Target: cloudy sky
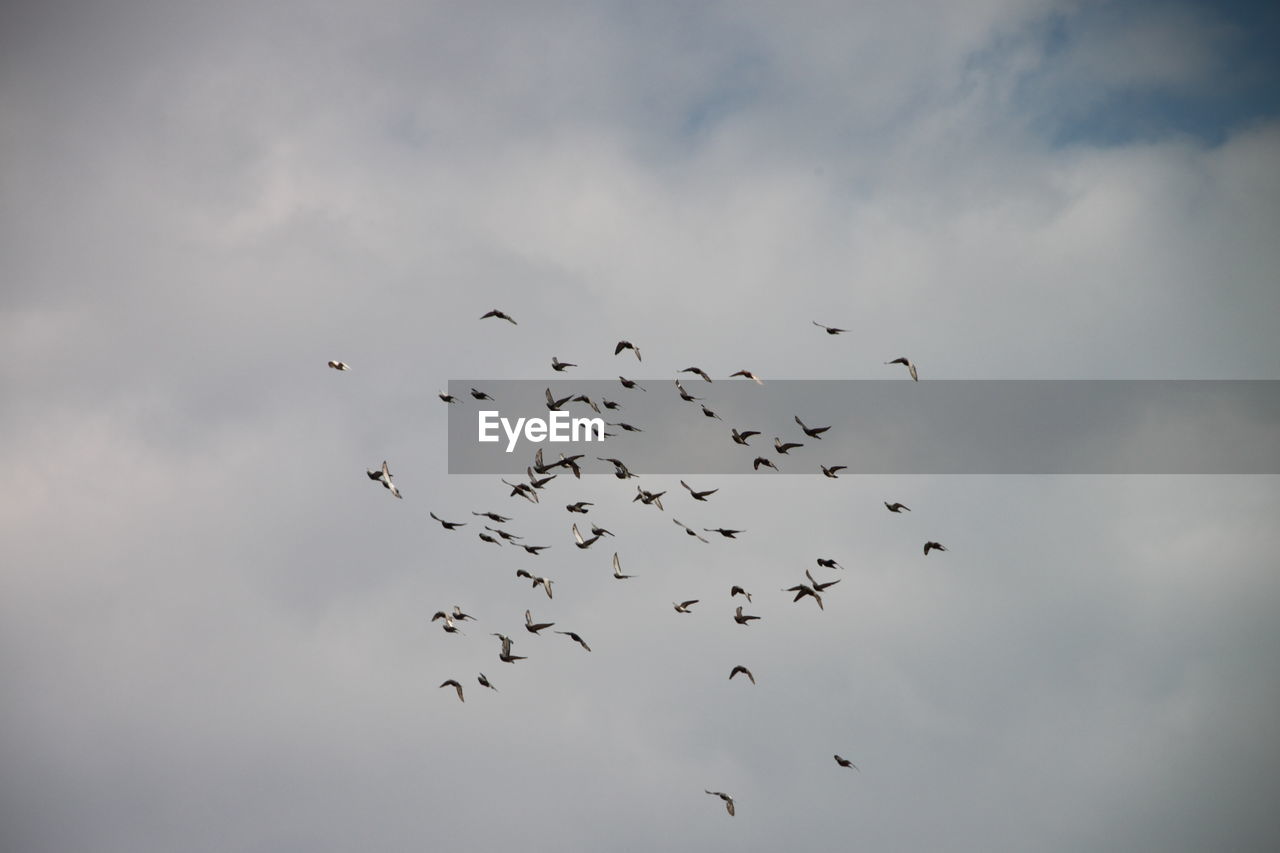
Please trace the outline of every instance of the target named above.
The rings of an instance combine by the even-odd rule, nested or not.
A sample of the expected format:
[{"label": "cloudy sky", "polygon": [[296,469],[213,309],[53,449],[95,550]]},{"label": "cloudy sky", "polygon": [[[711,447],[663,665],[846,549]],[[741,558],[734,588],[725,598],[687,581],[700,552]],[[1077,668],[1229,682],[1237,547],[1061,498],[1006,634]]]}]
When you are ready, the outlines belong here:
[{"label": "cloudy sky", "polygon": [[[725,476],[692,483],[721,492],[696,505],[671,475],[639,481],[669,492],[664,511],[631,502],[634,486],[605,476],[552,482],[538,507],[509,496],[495,477],[448,475],[445,406],[434,395],[453,379],[545,379],[554,354],[588,377],[663,380],[694,363],[717,376],[705,395],[738,368],[771,378],[908,380],[885,360],[908,354],[929,379],[1280,379],[1280,67],[1270,55],[1280,15],[1255,4],[1003,0],[821,3],[206,3],[53,1],[0,9],[0,448],[0,834],[12,851],[397,851],[427,847],[613,850],[1275,850],[1280,770],[1279,484],[1275,476]],[[481,509],[513,516],[507,528],[551,549],[538,557],[477,540]],[[820,611],[781,592],[808,569],[840,580]],[[674,528],[670,518],[748,533],[703,544]],[[616,533],[585,552],[571,547],[574,517]],[[451,637],[429,615],[456,603],[479,619]],[[521,631],[525,608],[590,642]],[[363,473],[386,458],[405,497],[398,502]],[[751,627],[733,624],[733,583],[753,591]],[[554,578],[554,601],[513,576],[519,567]],[[509,633],[526,661],[502,664],[491,632]],[[623,337],[643,347],[644,365],[612,348]],[[749,665],[759,684],[726,680],[733,664]],[[703,788],[737,797],[734,819]],[[629,418],[642,420],[643,404],[619,388]],[[562,511],[574,499],[596,503],[585,518]],[[500,306],[520,325],[477,317]],[[614,549],[633,580],[610,577]],[[427,513],[469,524],[448,534]],[[462,681],[466,704],[438,683]],[[813,319],[851,330],[831,338]],[[926,538],[951,549],[922,557]]]}]

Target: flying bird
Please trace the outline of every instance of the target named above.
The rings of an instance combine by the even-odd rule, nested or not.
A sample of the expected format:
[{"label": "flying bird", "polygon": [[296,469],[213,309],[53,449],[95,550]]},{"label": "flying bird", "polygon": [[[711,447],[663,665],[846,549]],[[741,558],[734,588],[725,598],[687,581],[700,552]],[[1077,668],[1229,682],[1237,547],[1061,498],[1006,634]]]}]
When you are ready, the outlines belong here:
[{"label": "flying bird", "polygon": [[828,582],[817,582],[812,576],[809,570],[805,569],[805,574],[814,590],[819,593],[823,592],[828,588],[840,582],[839,579]]},{"label": "flying bird", "polygon": [[784,455],[788,454],[790,450],[804,446],[803,443],[789,442],[785,443],[781,442],[780,438],[775,436],[775,450],[780,454]]},{"label": "flying bird", "polygon": [[693,529],[678,520],[673,518],[673,522],[685,530],[687,534],[696,538],[705,543],[709,541]]},{"label": "flying bird", "polygon": [[753,685],[756,684],[754,677],[750,670],[740,664],[733,667],[729,676],[729,680],[731,680],[739,673],[745,674],[750,680]]},{"label": "flying bird", "polygon": [[638,500],[647,505],[656,505],[659,510],[664,510],[663,506],[660,499],[666,493],[665,491],[654,493],[637,486],[638,494],[633,498],[633,502]]},{"label": "flying bird", "polygon": [[387,489],[397,498],[403,498],[398,488],[392,480],[392,475],[389,470],[388,463],[384,460],[380,470],[367,470],[367,474],[370,479],[380,482]]},{"label": "flying bird", "polygon": [[470,388],[470,393],[472,397],[478,400],[486,400],[493,401],[493,398],[485,392],[480,391],[474,388]]},{"label": "flying bird", "polygon": [[813,325],[823,328],[829,335],[836,335],[848,331],[848,330],[832,327],[825,326],[825,325],[816,321],[812,321]]},{"label": "flying bird", "polygon": [[686,614],[691,613],[690,607],[698,602],[700,600],[695,599],[693,600],[688,600],[678,603],[673,603],[673,607],[677,613],[682,613]]},{"label": "flying bird", "polygon": [[340,371],[347,371],[351,367],[344,362],[330,360],[328,363],[328,367]]},{"label": "flying bird", "polygon": [[587,643],[576,632],[568,631],[555,631],[555,633],[562,634],[570,637],[574,641],[581,645],[587,652],[591,652],[591,649]]},{"label": "flying bird", "polygon": [[480,319],[484,319],[492,317],[504,320],[506,320],[514,325],[518,325],[513,318],[502,311],[497,309],[494,309],[480,316]]},{"label": "flying bird", "polygon": [[480,532],[482,533],[478,533],[478,537],[483,541],[491,543],[497,545],[501,548],[501,542],[497,539],[491,536],[486,533]]},{"label": "flying bird", "polygon": [[704,398],[699,398],[690,394],[687,391],[681,383],[679,379],[676,379],[675,382],[679,395],[683,400],[689,402],[702,400]]},{"label": "flying bird", "polygon": [[614,423],[610,422],[606,422],[606,425],[618,427],[628,432],[642,432],[642,429],[624,422],[620,422]]},{"label": "flying bird", "polygon": [[539,499],[535,489],[527,484],[521,483],[511,483],[502,478],[501,481],[513,489],[509,496],[514,497],[518,495],[534,503],[538,503]]},{"label": "flying bird", "polygon": [[820,464],[820,467],[824,476],[834,479],[838,479],[837,472],[842,470],[846,470],[848,466],[842,465],[837,465],[828,467]]},{"label": "flying bird", "polygon": [[545,390],[546,407],[551,411],[559,411],[561,407],[573,399],[573,394],[559,399],[554,398],[548,386]]},{"label": "flying bird", "polygon": [[553,598],[552,591],[552,587],[553,581],[547,578],[536,576],[523,569],[516,570],[516,576],[531,580],[533,589],[541,585],[549,599]]},{"label": "flying bird", "polygon": [[752,595],[740,586],[734,585],[731,588],[730,596],[732,597],[740,594],[746,597],[749,603],[752,601]]},{"label": "flying bird", "polygon": [[613,574],[616,579],[627,579],[634,578],[634,575],[623,574],[621,571],[619,556],[617,552],[615,552],[612,559]]},{"label": "flying bird", "polygon": [[763,380],[750,371],[744,370],[738,370],[729,376],[734,377],[741,376],[751,380],[761,385],[763,384]]},{"label": "flying bird", "polygon": [[462,685],[456,679],[448,679],[438,686],[441,688],[448,686],[453,686],[456,690],[458,697],[461,702],[465,702]]},{"label": "flying bird", "polygon": [[808,585],[804,584],[799,584],[783,591],[796,592],[793,602],[798,602],[802,597],[809,596],[813,598],[821,610],[824,608],[821,596],[818,592]]},{"label": "flying bird", "polygon": [[536,635],[541,630],[552,627],[555,623],[534,623],[530,610],[526,610],[525,616],[526,624],[526,630]]},{"label": "flying bird", "polygon": [[591,531],[594,535],[599,536],[605,535],[614,536],[612,532],[593,523],[591,526]]},{"label": "flying bird", "polygon": [[831,426],[809,428],[798,416],[793,416],[796,423],[800,425],[806,436],[813,438],[821,439],[821,434],[829,430]]},{"label": "flying bird", "polygon": [[910,374],[913,381],[918,381],[918,376],[917,367],[910,360],[905,357],[901,357],[885,363],[886,365],[897,364],[902,364],[906,366]]},{"label": "flying bird", "polygon": [[930,541],[925,543],[923,550],[926,557],[929,554],[930,550],[947,551],[948,549],[940,543],[934,541]]},{"label": "flying bird", "polygon": [[714,792],[706,789],[706,793],[721,798],[724,802],[728,813],[731,817],[735,815],[735,807],[733,798],[727,794],[722,792]]},{"label": "flying bird", "polygon": [[591,502],[583,501],[578,501],[572,504],[566,505],[566,510],[571,513],[587,514],[589,511],[587,507],[595,505]]},{"label": "flying bird", "polygon": [[432,622],[442,619],[444,620],[442,627],[445,633],[461,633],[454,623],[454,617],[450,614],[443,611],[437,611],[432,617]]},{"label": "flying bird", "polygon": [[459,621],[464,621],[468,620],[475,621],[475,618],[463,612],[459,606],[455,604],[452,609],[452,618]]},{"label": "flying bird", "polygon": [[899,502],[890,503],[888,502],[884,502],[885,507],[891,512],[895,513],[899,513],[903,511],[911,511],[909,507]]},{"label": "flying bird", "polygon": [[615,355],[620,354],[625,349],[629,349],[633,351],[638,361],[642,360],[639,348],[634,345],[630,342],[625,340],[620,340],[615,347]]},{"label": "flying bird", "polygon": [[702,412],[706,417],[711,418],[719,419],[724,420],[720,416],[713,411],[707,408],[704,403],[701,407]]},{"label": "flying bird", "polygon": [[577,364],[564,362],[560,362],[556,356],[553,356],[551,363],[553,369],[558,372],[563,372],[566,368],[579,366]]},{"label": "flying bird", "polygon": [[573,401],[582,402],[588,405],[595,413],[600,413],[600,408],[590,397],[584,394],[580,394],[572,398]]},{"label": "flying bird", "polygon": [[712,378],[703,370],[695,366],[692,366],[679,371],[678,372],[684,373],[692,373],[699,376],[707,382],[712,382]]},{"label": "flying bird", "polygon": [[429,512],[429,516],[441,524],[444,529],[451,531],[461,526],[465,526],[465,522],[462,523],[445,521],[434,514],[434,512]]},{"label": "flying bird", "polygon": [[706,491],[696,491],[684,481],[680,479],[680,484],[687,489],[695,500],[705,502],[709,496],[717,492],[719,488]]},{"label": "flying bird", "polygon": [[704,532],[712,532],[721,534],[725,538],[733,539],[736,538],[736,534],[746,532],[742,530],[739,530],[720,528],[711,529],[707,528],[703,528]]},{"label": "flying bird", "polygon": [[497,523],[505,523],[510,521],[513,519],[491,512],[477,512],[473,511],[472,514],[481,517],[485,517]]},{"label": "flying bird", "polygon": [[623,407],[618,403],[601,397],[601,405],[610,410],[619,410]]},{"label": "flying bird", "polygon": [[438,392],[437,396],[443,401],[449,404],[456,404],[458,401],[454,395],[442,392]]},{"label": "flying bird", "polygon": [[748,439],[752,436],[762,434],[758,431],[752,430],[747,430],[740,432],[735,428],[731,428],[731,435],[734,442],[740,445],[748,446]]},{"label": "flying bird", "polygon": [[575,522],[572,526],[572,530],[575,540],[576,547],[583,549],[588,548],[601,537],[598,534],[586,539],[582,536]]},{"label": "flying bird", "polygon": [[511,654],[511,646],[513,641],[508,637],[499,633],[492,634],[500,638],[501,644],[501,650],[499,656],[500,661],[508,663],[513,663],[518,660],[528,659],[524,656],[516,656]]},{"label": "flying bird", "polygon": [[742,606],[737,606],[734,621],[741,625],[748,625],[750,621],[760,619],[761,617],[750,615],[744,615]]},{"label": "flying bird", "polygon": [[477,680],[479,684],[492,690],[497,691],[496,687],[492,685],[484,673],[480,672]]},{"label": "flying bird", "polygon": [[762,465],[773,469],[777,471],[777,467],[768,459],[764,457],[756,457],[753,462],[753,469],[758,470]]},{"label": "flying bird", "polygon": [[825,568],[838,569],[843,570],[844,568],[836,560],[829,558],[817,558],[816,563],[820,566]]},{"label": "flying bird", "polygon": [[520,543],[520,546],[529,553],[535,556],[539,555],[539,551],[547,549],[552,546],[539,546]]},{"label": "flying bird", "polygon": [[860,772],[859,768],[851,761],[843,758],[839,755],[835,753],[834,758],[838,766],[845,768],[852,768]]},{"label": "flying bird", "polygon": [[506,542],[515,542],[515,541],[523,538],[524,537],[501,529],[491,527],[485,524],[485,529],[498,535]]}]

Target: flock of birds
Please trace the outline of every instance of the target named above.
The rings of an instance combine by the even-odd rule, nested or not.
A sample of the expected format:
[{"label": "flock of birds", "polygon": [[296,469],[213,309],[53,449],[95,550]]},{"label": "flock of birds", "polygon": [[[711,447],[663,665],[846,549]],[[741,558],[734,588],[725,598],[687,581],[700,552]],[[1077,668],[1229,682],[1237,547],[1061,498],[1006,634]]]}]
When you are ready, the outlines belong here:
[{"label": "flock of birds", "polygon": [[[509,496],[540,504],[540,493],[564,471],[580,479],[583,468],[583,455],[564,456],[548,464],[540,447],[527,471],[528,483],[501,481],[511,489]],[[485,520],[477,537],[485,543],[518,547],[535,557],[552,546],[522,543],[523,536],[501,527],[514,519],[492,511],[472,511],[471,515]],[[820,581],[806,568],[804,580],[781,591],[793,594],[793,603],[809,597],[821,611],[824,607],[823,594],[841,579]],[[430,619],[449,634],[461,633],[460,624],[476,620],[455,604],[450,611],[438,610]],[[610,410],[621,410],[621,403],[602,398],[598,404],[583,394],[556,399],[547,388],[547,407],[554,411],[571,402],[583,402],[599,414],[601,405]],[[575,521],[570,528],[574,545],[582,551],[615,534],[593,522],[589,524],[590,536],[585,536]],[[688,535],[707,544],[706,532],[731,540],[747,531],[721,527],[695,529],[672,517],[672,521]],[[399,499],[404,498],[385,459],[379,468],[366,470],[367,476]],[[514,573],[553,600],[553,579],[522,568]],[[512,653],[516,641],[501,632],[491,632],[500,642],[498,661],[513,664],[528,657]],[[668,491],[654,492],[638,486],[634,501],[664,511],[662,500]],[[556,626],[556,622],[535,620],[531,609],[524,610],[524,629],[535,636]],[[611,466],[614,477],[624,481],[636,476],[620,458],[595,457]],[[696,489],[682,479],[678,482],[694,502],[708,502],[720,489]],[[682,400],[699,403],[704,417],[722,419],[675,379],[675,386]],[[796,415],[794,419],[806,437],[819,440],[832,426],[810,427]],[[730,440],[745,447],[759,431],[730,428]],[[446,531],[456,531],[472,522],[446,520],[430,510],[428,515]],[[732,618],[739,625],[748,626],[762,617],[744,612],[744,605],[736,605]],[[730,817],[736,814],[735,798],[724,792],[704,789],[707,794],[721,799]],[[628,340],[620,340],[614,348],[615,357],[627,350],[642,362],[641,349]],[[623,572],[619,551],[612,554],[613,578],[627,581],[637,576]],[[580,500],[564,505],[569,514],[587,515],[594,503]],[[774,451],[783,456],[805,445],[774,438]],[[689,615],[701,599],[690,599],[671,603],[675,613]],[[729,671],[729,681],[742,674],[753,686],[757,679],[748,667],[738,664]],[[590,653],[590,646],[580,634],[571,630],[554,630]],[[465,702],[464,685],[454,677],[441,682],[440,688],[452,687],[460,702]],[[884,363],[904,365],[913,381],[919,381],[917,366],[904,356]],[[499,319],[518,326],[516,319],[496,308],[479,319]],[[730,601],[740,596],[751,605],[752,594],[739,585],[732,585],[729,594]],[[551,356],[551,367],[557,374],[579,365]],[[710,374],[693,365],[678,372],[695,375],[708,383],[714,382]],[[815,564],[824,569],[844,570],[834,558],[818,557]],[[895,514],[912,511],[904,503],[884,501],[885,510]],[[749,370],[739,370],[729,375],[761,384],[765,381]],[[836,478],[845,465],[820,465],[825,477]],[[753,471],[762,467],[777,468],[767,456],[757,456],[752,463]],[[923,545],[923,553],[948,550],[942,543],[930,540]],[[482,671],[475,679],[480,686],[497,692],[497,688]],[[830,336],[842,334],[848,330],[812,321]],[[841,768],[859,769],[853,762],[834,753],[834,762]],[[352,369],[344,361],[328,361],[329,368],[343,372]],[[621,422],[607,424],[625,431],[640,431],[642,427]],[[493,400],[487,393],[471,388],[471,396],[478,400]],[[619,377],[623,389],[638,389],[638,382]],[[449,405],[459,402],[456,396],[440,392],[438,396]]]}]

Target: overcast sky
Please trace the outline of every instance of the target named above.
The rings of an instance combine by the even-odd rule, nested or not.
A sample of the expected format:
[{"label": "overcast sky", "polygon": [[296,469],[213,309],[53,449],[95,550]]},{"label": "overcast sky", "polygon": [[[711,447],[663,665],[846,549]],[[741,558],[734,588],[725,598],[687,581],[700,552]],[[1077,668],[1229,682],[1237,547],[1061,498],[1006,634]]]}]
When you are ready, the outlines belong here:
[{"label": "overcast sky", "polygon": [[[557,478],[534,507],[490,476],[449,476],[445,405],[434,395],[452,379],[637,378],[665,383],[690,364],[714,374],[684,383],[711,403],[729,372],[748,368],[769,379],[910,379],[887,360],[907,355],[933,379],[1280,379],[1280,68],[1272,55],[1278,14],[1255,5],[1031,0],[829,3],[210,3],[54,1],[0,9],[0,551],[0,847],[33,853],[174,851],[633,850],[1275,850],[1280,769],[1280,484],[1276,476],[700,476],[691,485],[720,492],[695,504],[674,476]],[[479,541],[483,509],[514,517],[506,528],[550,549],[537,557]],[[782,592],[808,570],[828,581],[824,610]],[[451,636],[429,617],[456,603],[478,618]],[[572,547],[573,520],[614,531],[587,551]],[[591,644],[522,630],[524,609]],[[701,544],[671,523],[747,531]],[[631,502],[636,482],[667,493],[664,510]],[[364,476],[387,459],[403,501]],[[553,601],[514,574],[520,567],[555,579]],[[524,662],[501,664],[493,631],[511,635]],[[628,418],[642,422],[644,393],[617,389]],[[612,349],[623,337],[643,347],[644,363]],[[730,619],[736,603],[763,619],[744,628]],[[726,678],[734,664],[750,666],[758,684]],[[733,819],[704,787],[737,797]],[[587,517],[563,511],[575,499],[595,502]],[[498,306],[520,323],[477,319]],[[469,525],[446,533],[427,512]],[[613,551],[633,580],[611,578]],[[581,366],[553,375],[552,355]],[[850,330],[829,337],[812,320]]]}]

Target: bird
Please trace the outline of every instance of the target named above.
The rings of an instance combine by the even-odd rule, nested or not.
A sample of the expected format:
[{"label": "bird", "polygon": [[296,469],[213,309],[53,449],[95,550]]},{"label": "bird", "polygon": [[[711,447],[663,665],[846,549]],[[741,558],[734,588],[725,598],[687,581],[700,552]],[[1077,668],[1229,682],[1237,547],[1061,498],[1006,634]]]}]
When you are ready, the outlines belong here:
[{"label": "bird", "polygon": [[642,360],[639,348],[634,345],[630,342],[625,340],[620,340],[615,347],[615,355],[620,354],[625,349],[629,349],[633,351],[638,361]]},{"label": "bird", "polygon": [[730,816],[735,816],[735,807],[733,798],[727,794],[722,792],[717,792],[706,790],[706,793],[712,795],[717,796],[723,800],[727,811]]},{"label": "bird", "polygon": [[464,621],[468,620],[475,621],[475,618],[463,612],[459,606],[455,604],[452,609],[452,618],[459,621]]},{"label": "bird", "polygon": [[470,393],[472,397],[478,400],[486,400],[493,401],[493,398],[488,393],[480,391],[474,388],[470,388]]},{"label": "bird", "polygon": [[552,587],[553,581],[545,577],[536,576],[522,569],[516,570],[516,576],[531,580],[533,589],[541,585],[549,599],[553,598],[552,591]]},{"label": "bird", "polygon": [[798,416],[793,416],[796,423],[800,425],[806,436],[813,438],[821,439],[821,434],[829,430],[831,426],[809,428]]},{"label": "bird", "polygon": [[890,503],[886,501],[884,504],[888,511],[895,513],[899,513],[903,511],[911,511],[909,507],[899,502]]},{"label": "bird", "polygon": [[751,380],[761,385],[763,384],[763,380],[750,371],[746,370],[738,370],[729,376],[734,377],[741,376]]},{"label": "bird", "polygon": [[477,682],[483,686],[491,689],[496,692],[497,688],[491,684],[485,674],[481,672],[478,677]]},{"label": "bird", "polygon": [[591,529],[592,535],[600,536],[604,535],[615,536],[612,532],[593,523],[592,522]]},{"label": "bird", "polygon": [[843,570],[844,568],[836,560],[829,558],[817,558],[816,561],[817,565],[826,568],[838,569]]},{"label": "bird", "polygon": [[902,364],[906,366],[910,374],[913,381],[918,381],[918,375],[917,368],[907,357],[900,357],[885,363],[886,365],[897,364]]},{"label": "bird", "polygon": [[689,402],[702,400],[703,398],[696,397],[688,393],[681,383],[679,379],[676,379],[675,382],[679,395],[683,400]]},{"label": "bird", "polygon": [[556,356],[552,356],[551,365],[554,370],[558,372],[563,372],[566,368],[579,366],[577,364],[564,362],[560,362]]},{"label": "bird", "polygon": [[665,491],[654,493],[637,486],[638,494],[633,498],[633,502],[638,500],[647,505],[656,505],[659,510],[664,510],[663,506],[660,499],[666,493]]},{"label": "bird", "polygon": [[628,432],[643,432],[643,429],[624,422],[620,422],[614,423],[610,422],[606,422],[606,425],[618,427]]},{"label": "bird", "polygon": [[709,496],[717,492],[719,489],[714,489],[707,491],[696,491],[684,481],[680,479],[680,484],[689,491],[695,500],[705,502]]},{"label": "bird", "polygon": [[617,580],[634,578],[636,576],[624,574],[621,571],[619,556],[617,552],[615,552],[612,559],[613,575]]},{"label": "bird", "polygon": [[758,431],[752,430],[747,430],[740,432],[735,428],[731,428],[731,437],[735,443],[746,446],[748,445],[748,439],[752,436],[762,434]]},{"label": "bird", "polygon": [[825,477],[836,479],[838,478],[837,472],[848,468],[844,465],[824,466],[820,464],[820,468]]},{"label": "bird", "polygon": [[434,514],[434,512],[429,512],[429,516],[438,522],[447,530],[453,530],[461,526],[465,526],[465,522],[462,523],[445,521]]},{"label": "bird", "polygon": [[673,602],[674,612],[687,614],[691,612],[690,607],[700,601],[695,599],[693,600],[688,600],[678,603]]},{"label": "bird", "polygon": [[591,502],[583,501],[578,501],[574,503],[566,505],[566,510],[571,513],[587,514],[589,511],[587,507],[595,505]]},{"label": "bird", "polygon": [[458,697],[461,702],[465,702],[462,685],[456,679],[448,679],[438,686],[441,688],[448,686],[452,686],[456,689]]},{"label": "bird", "polygon": [[619,380],[623,387],[629,389],[639,388],[640,390],[645,391],[646,390],[635,381],[626,379],[625,377],[619,376]]},{"label": "bird", "polygon": [[347,371],[351,367],[344,362],[331,360],[328,363],[328,367],[340,371]]},{"label": "bird", "polygon": [[534,489],[543,489],[551,480],[555,479],[558,475],[550,475],[546,477],[540,478],[535,477],[532,467],[527,467],[527,473],[530,480],[530,484]]},{"label": "bird", "polygon": [[739,673],[745,674],[750,680],[753,685],[756,683],[754,676],[749,669],[741,665],[737,665],[733,667],[729,676],[729,680],[731,680]]},{"label": "bird", "polygon": [[596,541],[601,537],[598,535],[594,535],[588,539],[584,539],[577,527],[576,523],[572,525],[572,531],[575,539],[575,543],[578,548],[583,549],[589,548]]},{"label": "bird", "polygon": [[438,392],[437,395],[441,400],[449,404],[456,404],[458,401],[454,395],[442,392]]},{"label": "bird", "polygon": [[923,550],[926,557],[929,554],[930,550],[947,551],[948,549],[940,543],[934,541],[930,541],[925,543]]},{"label": "bird", "polygon": [[704,380],[709,383],[713,381],[711,377],[703,370],[695,366],[692,366],[679,371],[678,372],[684,373],[692,373],[699,376]]},{"label": "bird", "polygon": [[545,396],[547,408],[551,411],[559,411],[562,406],[573,399],[573,394],[559,399],[554,398],[548,386],[545,390]]},{"label": "bird", "polygon": [[844,329],[826,326],[823,324],[816,321],[812,321],[813,325],[823,328],[829,335],[836,335],[848,331]]},{"label": "bird", "polygon": [[554,467],[559,466],[569,468],[577,480],[581,478],[582,472],[577,460],[584,458],[582,454],[566,457],[561,453],[561,459],[548,467]]},{"label": "bird", "polygon": [[775,436],[775,450],[780,454],[784,455],[788,454],[790,450],[805,446],[801,443],[793,442],[782,443],[780,438]]},{"label": "bird", "polygon": [[502,478],[501,481],[512,488],[511,497],[518,495],[534,503],[539,503],[539,498],[535,490],[527,484],[521,483],[511,483]]},{"label": "bird", "polygon": [[523,538],[524,537],[498,528],[489,527],[489,526],[485,524],[485,529],[498,535],[505,541],[512,542]]},{"label": "bird", "polygon": [[711,418],[719,419],[723,420],[720,416],[710,409],[703,404],[701,407],[702,412],[706,417]]},{"label": "bird", "polygon": [[740,586],[735,585],[731,587],[731,593],[730,591],[731,598],[736,595],[740,594],[746,597],[749,603],[752,601],[752,595]]},{"label": "bird", "polygon": [[537,556],[541,550],[545,550],[552,546],[539,546],[520,543],[520,546],[530,554]]},{"label": "bird", "polygon": [[389,470],[388,463],[384,460],[380,470],[367,470],[367,474],[369,478],[379,482],[397,498],[403,498],[398,488],[392,480],[392,475]]},{"label": "bird", "polygon": [[576,632],[570,631],[555,631],[555,633],[562,634],[570,637],[574,641],[581,645],[587,652],[591,652],[591,649],[587,643]]},{"label": "bird", "polygon": [[432,617],[432,622],[442,619],[445,621],[441,628],[447,633],[461,633],[454,623],[454,617],[450,614],[443,611],[437,611]]},{"label": "bird", "polygon": [[572,398],[573,401],[582,402],[588,405],[595,413],[600,413],[600,408],[590,397],[584,394],[580,394]]},{"label": "bird", "polygon": [[511,646],[513,641],[508,637],[499,633],[492,634],[499,637],[502,645],[499,657],[500,662],[513,663],[518,660],[528,659],[524,656],[516,656],[511,654]]},{"label": "bird", "polygon": [[687,534],[696,538],[705,543],[709,541],[693,529],[678,520],[673,518],[673,522],[685,530]]},{"label": "bird", "polygon": [[753,469],[758,470],[762,465],[773,469],[777,471],[777,467],[771,461],[764,457],[756,457],[753,462]]},{"label": "bird", "polygon": [[601,397],[601,405],[610,410],[619,410],[623,407],[618,403]]},{"label": "bird", "polygon": [[614,474],[617,479],[625,479],[637,476],[630,471],[625,464],[619,459],[613,458],[595,457],[600,461],[605,461],[613,464],[615,469]]},{"label": "bird", "polygon": [[736,534],[746,532],[742,530],[739,530],[720,528],[711,529],[707,528],[703,528],[704,532],[712,532],[721,534],[725,538],[733,539],[736,538]]},{"label": "bird", "polygon": [[534,623],[530,611],[526,610],[525,614],[526,626],[526,630],[536,635],[541,630],[552,627],[555,623]]},{"label": "bird", "polygon": [[824,609],[822,599],[819,593],[807,584],[798,584],[783,591],[796,592],[793,602],[797,602],[803,597],[808,596],[813,597],[820,609]]},{"label": "bird", "polygon": [[809,570],[805,569],[805,574],[814,590],[819,593],[823,592],[828,588],[840,582],[839,579],[828,582],[817,582],[812,576]]},{"label": "bird", "polygon": [[505,523],[510,521],[513,519],[491,512],[477,512],[473,511],[472,514],[481,517],[485,517],[497,523]]},{"label": "bird", "polygon": [[761,617],[750,615],[744,615],[742,606],[737,606],[734,621],[741,625],[747,625],[750,621],[760,619]]},{"label": "bird", "polygon": [[839,755],[835,753],[834,758],[838,765],[844,768],[852,768],[860,772],[859,768],[851,761],[843,758]]},{"label": "bird", "polygon": [[478,533],[478,537],[483,541],[497,545],[501,548],[501,542],[497,539],[491,536],[486,533]]},{"label": "bird", "polygon": [[491,317],[506,320],[514,325],[518,325],[517,323],[513,318],[502,311],[497,309],[493,309],[481,316],[480,319],[485,319]]}]

